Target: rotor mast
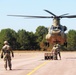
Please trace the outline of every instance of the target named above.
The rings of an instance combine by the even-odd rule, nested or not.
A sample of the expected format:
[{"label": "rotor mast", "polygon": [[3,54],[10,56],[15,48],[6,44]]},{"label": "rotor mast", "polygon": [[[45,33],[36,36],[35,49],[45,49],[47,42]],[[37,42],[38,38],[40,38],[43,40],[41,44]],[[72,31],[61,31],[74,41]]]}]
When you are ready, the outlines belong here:
[{"label": "rotor mast", "polygon": [[56,18],[53,19],[53,25],[55,26],[60,25],[60,19],[56,17]]}]

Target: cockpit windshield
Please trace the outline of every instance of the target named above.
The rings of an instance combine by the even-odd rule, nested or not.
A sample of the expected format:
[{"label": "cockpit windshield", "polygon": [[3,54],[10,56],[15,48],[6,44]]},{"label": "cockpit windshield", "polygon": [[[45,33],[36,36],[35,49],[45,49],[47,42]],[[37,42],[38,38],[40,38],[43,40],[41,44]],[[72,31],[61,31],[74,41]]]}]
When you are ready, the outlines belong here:
[{"label": "cockpit windshield", "polygon": [[61,27],[57,26],[59,27],[53,27],[54,30],[59,30],[60,29],[61,31]]}]

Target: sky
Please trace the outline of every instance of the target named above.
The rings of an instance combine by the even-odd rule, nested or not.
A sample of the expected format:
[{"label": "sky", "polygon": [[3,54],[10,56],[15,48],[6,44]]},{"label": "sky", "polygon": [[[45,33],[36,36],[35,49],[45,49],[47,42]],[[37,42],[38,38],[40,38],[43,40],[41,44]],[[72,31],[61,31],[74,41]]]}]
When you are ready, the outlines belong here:
[{"label": "sky", "polygon": [[[30,32],[35,32],[38,26],[42,26],[49,27],[52,25],[52,21],[51,17],[50,19],[27,19],[22,17],[18,17],[6,16],[9,15],[31,15],[36,16],[34,15],[43,16],[50,16],[52,15],[48,13],[43,10],[46,9],[52,12],[57,15],[61,15],[67,13],[69,13],[69,15],[76,15],[76,0],[0,0],[0,30],[8,28],[10,28],[16,31],[23,29]],[[72,29],[76,30],[76,18],[71,19],[65,18],[67,19],[61,19],[61,25],[65,25],[68,29],[67,32]]]}]

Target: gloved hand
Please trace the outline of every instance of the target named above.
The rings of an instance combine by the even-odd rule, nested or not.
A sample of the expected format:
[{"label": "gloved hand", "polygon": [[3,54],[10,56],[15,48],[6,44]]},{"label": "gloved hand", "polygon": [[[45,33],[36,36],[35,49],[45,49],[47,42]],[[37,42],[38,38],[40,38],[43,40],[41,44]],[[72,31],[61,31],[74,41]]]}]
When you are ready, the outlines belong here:
[{"label": "gloved hand", "polygon": [[14,55],[11,56],[14,57]]}]

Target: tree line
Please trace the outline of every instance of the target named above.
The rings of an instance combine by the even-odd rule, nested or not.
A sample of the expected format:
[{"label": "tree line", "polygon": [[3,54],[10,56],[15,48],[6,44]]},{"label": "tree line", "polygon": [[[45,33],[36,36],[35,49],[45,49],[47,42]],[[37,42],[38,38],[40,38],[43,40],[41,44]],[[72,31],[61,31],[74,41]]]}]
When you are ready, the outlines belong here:
[{"label": "tree line", "polygon": [[[27,31],[23,29],[17,31],[17,32],[14,30],[9,28],[5,29],[2,29],[0,32],[0,49],[1,49],[5,40],[7,40],[11,46],[14,50],[47,50],[51,49],[51,46],[47,47],[49,46],[46,46],[45,42],[46,44],[46,40],[45,37],[48,32],[48,29],[47,28],[43,26],[39,26],[39,28],[38,26],[35,33]],[[76,50],[76,31],[74,30],[69,30],[67,34],[66,32],[68,44],[67,47],[63,47],[62,45],[62,49],[65,50]]]}]

